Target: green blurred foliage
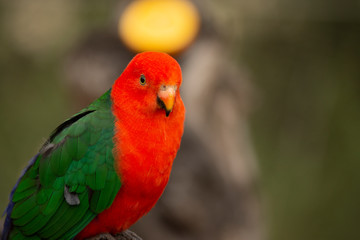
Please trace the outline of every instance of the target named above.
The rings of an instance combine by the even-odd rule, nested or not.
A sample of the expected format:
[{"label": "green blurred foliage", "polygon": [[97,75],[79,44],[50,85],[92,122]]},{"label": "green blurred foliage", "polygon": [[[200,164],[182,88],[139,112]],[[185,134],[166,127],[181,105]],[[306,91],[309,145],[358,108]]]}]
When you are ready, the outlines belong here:
[{"label": "green blurred foliage", "polygon": [[[360,151],[358,139],[360,134],[360,3],[335,1],[234,1],[212,1],[214,24],[220,26],[227,25],[219,31],[226,40],[233,57],[248,69],[256,89],[255,107],[251,121],[253,138],[261,172],[260,184],[269,240],[333,239],[360,239],[360,233],[357,226],[360,213],[359,161]],[[0,142],[1,165],[0,182],[0,208],[5,209],[8,195],[26,161],[35,153],[52,130],[63,120],[70,116],[70,100],[62,82],[64,57],[84,34],[98,28],[109,28],[116,31],[112,12],[118,1],[113,0],[105,3],[97,1],[78,1],[70,4],[72,24],[61,27],[46,39],[55,43],[25,48],[20,45],[21,31],[15,34],[9,22],[17,12],[18,5],[10,2],[0,2]],[[36,24],[36,15],[31,15],[30,23]],[[37,0],[32,3],[40,4],[38,11],[48,11],[40,8],[42,3]],[[31,40],[32,36],[24,35],[23,38]],[[50,26],[62,26],[50,22]]]},{"label": "green blurred foliage", "polygon": [[360,98],[360,45],[360,23],[308,22],[306,27],[290,29],[281,22],[269,23],[271,31],[261,31],[245,39],[242,60],[250,66],[261,96],[260,105],[252,118],[252,129],[262,174],[262,181],[271,239],[360,239],[360,234],[357,230],[357,220],[360,215],[358,204],[360,199],[359,174],[360,164],[359,160],[360,152],[358,145],[360,114],[359,108]]},{"label": "green blurred foliage", "polygon": [[360,239],[360,234],[357,228],[360,209],[358,205],[360,201],[359,172],[360,166],[358,140],[360,133],[360,44],[360,30],[359,5],[326,3],[322,4],[314,2],[308,10],[288,11],[284,5],[277,6],[277,15],[249,21],[239,48],[238,58],[249,67],[259,93],[258,106],[255,111],[251,122],[254,142],[261,169],[261,183],[270,239],[325,239]]}]

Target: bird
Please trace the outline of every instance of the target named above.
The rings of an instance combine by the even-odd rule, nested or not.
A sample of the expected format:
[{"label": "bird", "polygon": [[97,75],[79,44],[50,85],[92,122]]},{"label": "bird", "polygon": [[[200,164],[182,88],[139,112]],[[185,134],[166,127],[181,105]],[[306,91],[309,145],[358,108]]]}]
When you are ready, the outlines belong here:
[{"label": "bird", "polygon": [[180,95],[180,88],[182,81],[181,68],[175,59],[166,53],[156,52],[141,52],[133,58],[122,73],[115,81],[110,89],[88,106],[59,125],[50,135],[39,151],[30,161],[10,194],[10,200],[5,212],[5,217],[2,239],[72,239],[79,240],[105,233],[115,234],[126,230],[144,215],[150,211],[162,194],[168,182],[173,162],[179,149],[184,129],[185,107]]}]

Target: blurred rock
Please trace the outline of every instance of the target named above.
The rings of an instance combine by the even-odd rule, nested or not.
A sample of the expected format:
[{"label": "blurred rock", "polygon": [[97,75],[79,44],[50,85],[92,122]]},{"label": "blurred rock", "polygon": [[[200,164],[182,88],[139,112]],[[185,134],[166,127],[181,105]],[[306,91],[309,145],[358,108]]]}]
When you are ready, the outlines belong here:
[{"label": "blurred rock", "polygon": [[115,235],[116,236],[107,233],[105,234],[100,234],[96,236],[86,239],[89,240],[142,240],[142,238],[141,238],[133,232],[129,230],[126,230],[120,233]]},{"label": "blurred rock", "polygon": [[106,31],[96,32],[96,31],[85,37],[78,47],[74,48],[65,63],[65,80],[73,99],[75,103],[74,107],[74,111],[87,105],[110,88],[115,80],[121,73],[133,56],[121,43],[115,33],[110,33]]}]

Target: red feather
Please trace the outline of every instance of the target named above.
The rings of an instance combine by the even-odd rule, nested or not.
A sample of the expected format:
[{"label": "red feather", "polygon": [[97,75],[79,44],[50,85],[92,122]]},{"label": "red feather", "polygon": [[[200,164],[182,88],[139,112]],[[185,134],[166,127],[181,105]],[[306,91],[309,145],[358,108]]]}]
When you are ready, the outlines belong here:
[{"label": "red feather", "polygon": [[[77,235],[75,239],[82,239],[102,233],[117,233],[127,229],[154,206],[164,190],[169,178],[173,161],[179,148],[184,126],[185,110],[179,91],[182,79],[180,67],[174,59],[165,53],[148,52],[137,55],[129,64],[122,74],[115,82],[112,89],[113,111],[116,120],[114,141],[115,145],[114,153],[116,161],[115,165],[122,183],[122,186],[110,208],[101,213]],[[171,113],[167,118],[164,110],[157,105],[157,93],[162,85],[176,85],[177,87],[174,107]],[[142,74],[146,79],[145,86],[138,83]]]}]

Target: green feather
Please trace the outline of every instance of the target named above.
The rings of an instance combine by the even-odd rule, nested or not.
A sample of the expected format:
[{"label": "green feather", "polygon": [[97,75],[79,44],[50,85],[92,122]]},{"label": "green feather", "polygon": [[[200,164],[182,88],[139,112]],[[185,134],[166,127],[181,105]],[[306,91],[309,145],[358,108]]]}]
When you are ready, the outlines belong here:
[{"label": "green feather", "polygon": [[51,197],[51,191],[52,193],[51,189],[46,189],[44,188],[40,190],[36,196],[37,204],[41,205],[46,203],[49,199],[50,195]]},{"label": "green feather", "polygon": [[35,218],[39,211],[39,206],[35,206],[34,208],[30,209],[27,213],[27,214],[20,218],[16,219],[13,220],[13,223],[17,226],[23,226],[28,223]]},{"label": "green feather", "polygon": [[105,188],[100,192],[100,196],[98,197],[97,206],[96,204],[95,212],[101,212],[104,210],[105,210],[109,203],[109,199],[111,202],[114,196],[113,195],[114,189],[116,189],[116,186],[109,182],[107,182],[107,184]]},{"label": "green feather", "polygon": [[25,234],[26,235],[32,235],[42,228],[48,221],[49,220],[51,216],[50,215],[46,216],[44,216],[40,214],[38,214],[32,221],[25,225],[20,228],[21,232]]},{"label": "green feather", "polygon": [[83,132],[80,136],[79,134],[79,139],[86,147],[87,148],[89,147],[92,133],[92,131],[87,131]]},{"label": "green feather", "polygon": [[67,169],[61,169],[60,166],[61,156],[61,152],[62,152],[60,148],[59,147],[57,148],[51,152],[51,154],[49,157],[49,164],[53,174],[56,176],[61,176],[65,173],[62,173]]},{"label": "green feather", "polygon": [[94,174],[90,175],[87,175],[86,178],[86,184],[92,189],[97,190],[96,185],[96,175]]},{"label": "green feather", "polygon": [[76,207],[72,206],[67,206],[67,214],[62,216],[64,217],[58,220],[62,226],[52,237],[53,238],[57,239],[61,236],[65,234],[70,228],[78,223],[87,211],[89,207],[88,201],[86,201],[88,196],[85,193],[80,196],[80,200],[81,204],[80,205]]},{"label": "green feather", "polygon": [[63,150],[64,149],[68,155],[68,156],[72,156],[72,160],[74,159],[77,154],[78,145],[78,141],[77,138],[69,137],[66,140]]},{"label": "green feather", "polygon": [[[13,227],[10,234],[10,239],[71,239],[83,229],[97,214],[110,206],[121,186],[120,179],[116,173],[112,151],[114,147],[113,139],[114,133],[114,118],[111,108],[110,90],[108,92],[72,118],[68,120],[58,128],[41,150],[39,156],[33,165],[27,171],[22,178],[13,196],[14,207],[11,216]],[[70,192],[77,193],[81,204],[70,206],[64,196],[65,183]]]},{"label": "green feather", "polygon": [[85,124],[83,122],[81,118],[77,123],[71,130],[70,132],[69,130],[69,136],[73,137],[77,137],[84,133],[87,129]]},{"label": "green feather", "polygon": [[95,176],[95,180],[96,188],[94,189],[104,189],[105,185],[106,178],[108,171],[108,169],[106,165],[100,165],[96,170]]},{"label": "green feather", "polygon": [[48,159],[49,158],[42,158],[37,161],[40,161],[39,171],[38,175],[39,174],[41,184],[46,187],[51,186],[56,177],[52,172],[50,169],[50,163]]},{"label": "green feather", "polygon": [[56,178],[56,179],[53,184],[53,189],[56,190],[63,190],[64,186],[64,177],[60,177]]},{"label": "green feather", "polygon": [[30,188],[34,188],[32,187],[36,186],[37,181],[35,179],[29,178],[24,178],[19,184],[15,191],[16,193],[20,193],[24,191],[29,189]]},{"label": "green feather", "polygon": [[44,206],[42,212],[42,214],[47,215],[51,215],[56,211],[59,206],[61,202],[64,202],[63,197],[63,191],[58,190],[53,192],[52,193],[49,199],[49,200]]},{"label": "green feather", "polygon": [[19,193],[17,192],[14,193],[12,200],[14,202],[19,202],[19,201],[24,199],[27,198],[32,195],[36,192],[36,188],[31,188],[29,189],[28,189],[24,191]]},{"label": "green feather", "polygon": [[86,190],[86,186],[84,185],[78,185],[76,191],[77,193],[81,193],[85,191]]},{"label": "green feather", "polygon": [[15,229],[16,230],[13,230],[10,234],[10,235],[9,239],[14,240],[21,240],[25,239],[25,235],[24,237],[23,234],[19,231]]},{"label": "green feather", "polygon": [[70,156],[68,152],[63,146],[60,150],[61,151],[61,155],[59,163],[59,171],[62,176],[65,174],[72,160],[71,154]]},{"label": "green feather", "polygon": [[60,206],[58,207],[56,212],[55,213],[44,228],[41,229],[38,234],[43,238],[47,238],[51,237],[54,232],[55,229],[60,228],[58,227],[62,225],[61,224],[58,220],[68,213],[66,211],[68,206],[66,202],[67,201],[62,201]]},{"label": "green feather", "polygon": [[15,203],[14,207],[11,214],[11,218],[13,219],[17,219],[23,216],[36,206],[36,197],[37,196],[33,195],[27,199],[23,200],[25,201]]},{"label": "green feather", "polygon": [[85,226],[91,222],[91,221],[96,215],[95,213],[91,211],[87,211],[83,217],[82,216],[81,222],[80,222],[72,227],[68,232],[64,234],[63,239],[71,239],[77,235]]},{"label": "green feather", "polygon": [[78,139],[78,143],[77,156],[76,154],[75,159],[79,159],[78,160],[82,158],[85,154],[87,151],[89,146],[87,145],[78,138],[77,141]]},{"label": "green feather", "polygon": [[102,132],[100,128],[98,131],[93,131],[91,135],[89,137],[89,145],[93,145],[98,141],[100,137]]}]

